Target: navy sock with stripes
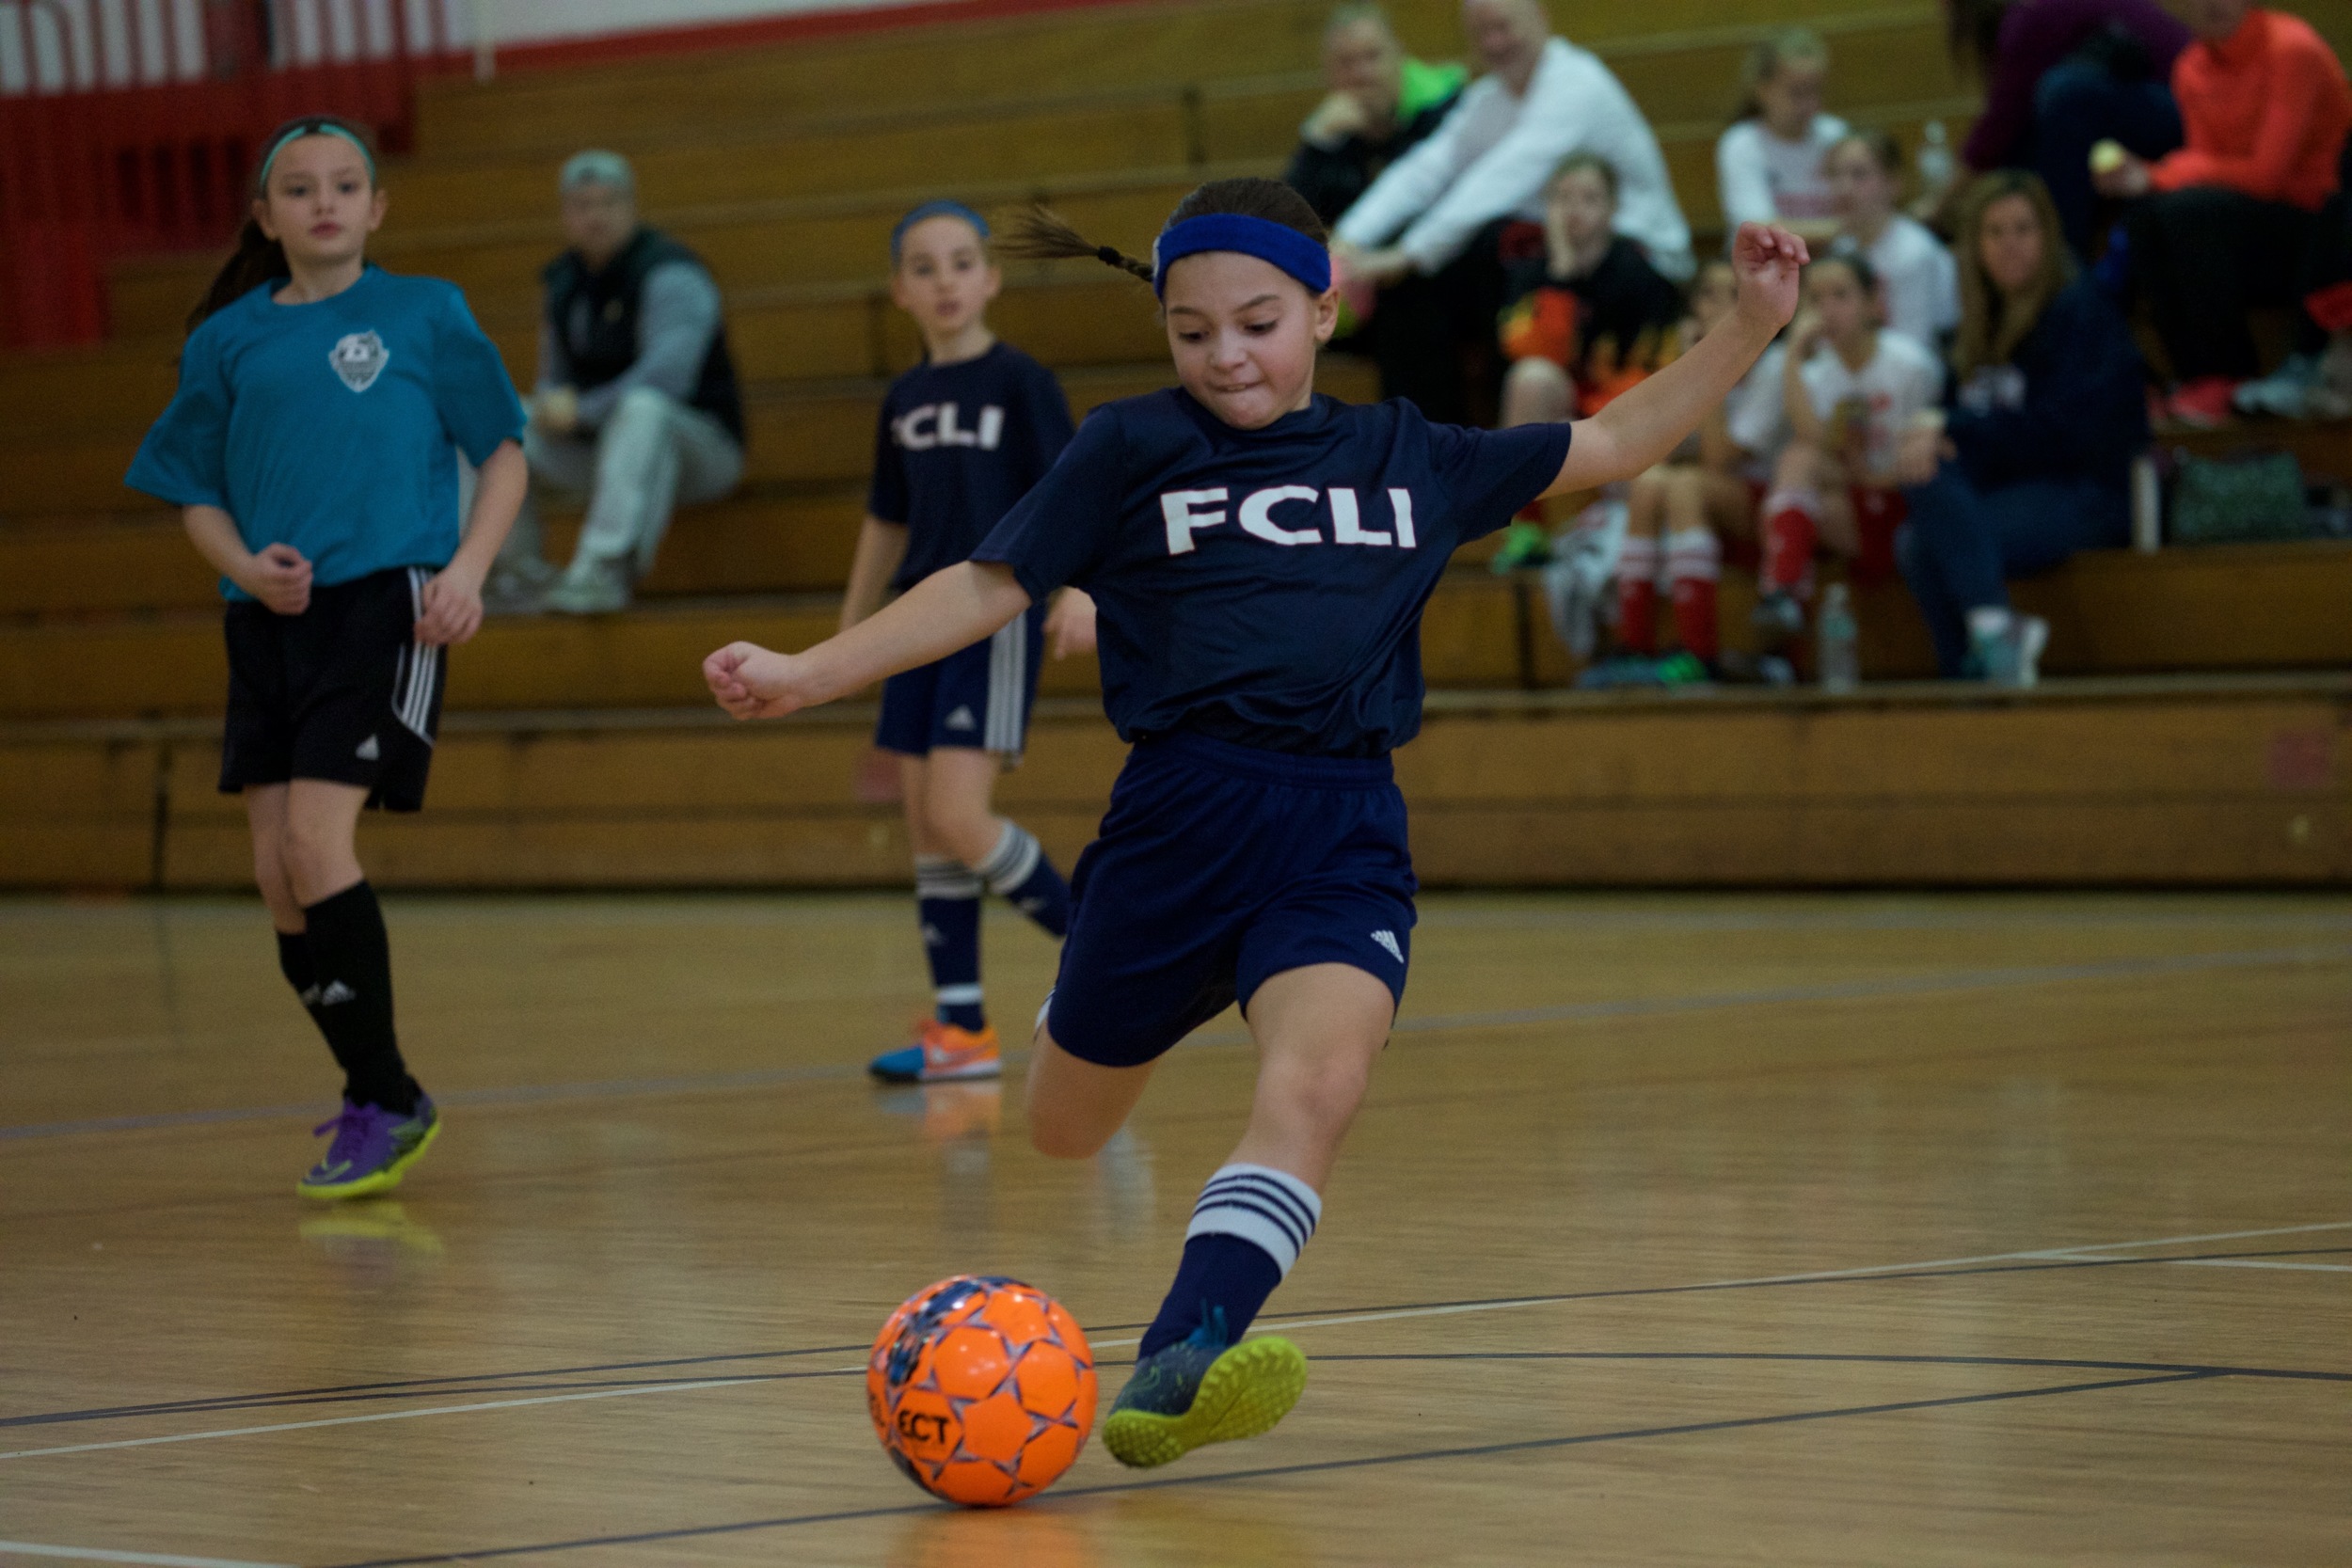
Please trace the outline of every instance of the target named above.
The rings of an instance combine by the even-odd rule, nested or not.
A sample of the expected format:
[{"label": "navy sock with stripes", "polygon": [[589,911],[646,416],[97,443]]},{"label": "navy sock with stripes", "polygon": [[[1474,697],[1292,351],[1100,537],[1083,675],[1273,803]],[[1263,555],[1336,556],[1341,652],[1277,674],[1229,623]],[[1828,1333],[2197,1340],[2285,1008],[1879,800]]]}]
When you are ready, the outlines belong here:
[{"label": "navy sock with stripes", "polygon": [[975,1033],[986,1026],[980,980],[980,878],[949,856],[917,856],[916,879],[921,932],[934,987],[937,1020]]},{"label": "navy sock with stripes", "polygon": [[1237,1342],[1293,1265],[1320,1220],[1321,1201],[1311,1187],[1293,1175],[1263,1165],[1235,1163],[1220,1168],[1206,1184],[1195,1209],[1178,1274],[1156,1317],[1138,1346],[1138,1360],[1185,1338],[1219,1313],[1225,1342]]},{"label": "navy sock with stripes", "polygon": [[1070,888],[1032,832],[1008,820],[993,851],[971,869],[993,892],[1003,897],[1050,934],[1059,938],[1067,934],[1070,910]]}]

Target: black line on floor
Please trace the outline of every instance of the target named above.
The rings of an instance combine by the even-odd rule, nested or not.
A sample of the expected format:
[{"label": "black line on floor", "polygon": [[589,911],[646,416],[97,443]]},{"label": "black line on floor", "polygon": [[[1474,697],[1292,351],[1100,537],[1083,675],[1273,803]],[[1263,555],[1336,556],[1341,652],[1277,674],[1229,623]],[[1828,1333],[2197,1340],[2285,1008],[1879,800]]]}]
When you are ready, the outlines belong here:
[{"label": "black line on floor", "polygon": [[1875,1354],[1699,1352],[1470,1351],[1466,1352],[1321,1353],[1311,1358],[1313,1364],[1352,1362],[1567,1361],[1679,1361],[1911,1365],[1954,1367],[2008,1367],[2044,1370],[2106,1370],[2352,1383],[2352,1371],[2045,1357],[1983,1356]]},{"label": "black line on floor", "polygon": [[[507,1391],[478,1386],[484,1384],[610,1372],[714,1366],[723,1363],[835,1354],[865,1355],[869,1345],[853,1344],[793,1350],[722,1354],[506,1372],[490,1372],[381,1382],[0,1418],[0,1429],[168,1415],[195,1415],[414,1396]],[[2340,1246],[2170,1255],[2156,1257],[2035,1260],[2005,1264],[1688,1285],[1621,1288],[1549,1295],[1477,1298],[1364,1307],[1303,1308],[1269,1316],[1265,1325],[1278,1330],[1285,1321],[1433,1310],[1438,1308],[1565,1304],[1584,1301],[1806,1285],[1834,1285],[2177,1262],[2347,1254],[2352,1248]],[[1141,1322],[1093,1326],[1089,1334],[1114,1334],[1148,1327]],[[743,1381],[762,1380],[760,1374],[743,1373]],[[2108,1365],[2061,1362],[2053,1365]]]},{"label": "black line on floor", "polygon": [[[2208,1380],[2217,1374],[2202,1370],[2060,1385],[1979,1394],[1779,1413],[1771,1415],[1419,1450],[1346,1459],[1103,1484],[1053,1495],[1057,1502],[1114,1494],[1307,1476],[1410,1464],[1492,1457],[1614,1442],[1704,1434],[1764,1427]],[[588,1548],[634,1545],[877,1518],[955,1512],[949,1505],[927,1502],[806,1514],[437,1554],[369,1560],[335,1565],[339,1568],[413,1568]]]}]

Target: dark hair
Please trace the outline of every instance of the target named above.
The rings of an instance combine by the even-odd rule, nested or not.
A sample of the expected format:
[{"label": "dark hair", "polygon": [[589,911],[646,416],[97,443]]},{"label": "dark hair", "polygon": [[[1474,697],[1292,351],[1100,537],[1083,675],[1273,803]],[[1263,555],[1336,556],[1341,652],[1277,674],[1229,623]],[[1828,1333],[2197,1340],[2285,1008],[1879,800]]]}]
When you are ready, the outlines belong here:
[{"label": "dark hair", "polygon": [[[185,321],[186,329],[192,333],[204,320],[261,285],[292,277],[281,243],[265,234],[256,218],[248,214],[240,229],[234,248]],[[373,184],[376,166],[373,139],[363,126],[333,116],[304,116],[282,123],[264,139],[251,180],[251,198],[258,201],[265,197],[264,178],[275,153],[289,140],[307,135],[338,135],[356,142],[361,149]]]},{"label": "dark hair", "polygon": [[2012,0],[1945,0],[1947,51],[1955,65],[1964,72],[1972,71],[1981,79],[1990,76],[1996,55],[2000,25]]},{"label": "dark hair", "polygon": [[1581,150],[1567,154],[1554,168],[1546,182],[1546,189],[1569,173],[1581,170],[1590,170],[1599,176],[1612,202],[1617,201],[1620,192],[1618,173],[1613,164],[1604,156],[1589,150]]},{"label": "dark hair", "polygon": [[1798,26],[1780,30],[1757,40],[1743,61],[1740,76],[1741,96],[1733,117],[1734,124],[1759,118],[1763,112],[1758,89],[1778,73],[1784,65],[1793,63],[1819,63],[1826,67],[1830,56],[1828,47],[1820,35],[1809,27]]},{"label": "dark hair", "polygon": [[[1256,176],[1212,181],[1189,192],[1169,214],[1168,227],[1194,217],[1216,214],[1256,217],[1289,228],[1320,244],[1327,244],[1327,230],[1306,199],[1283,182]],[[999,249],[1009,257],[1041,260],[1089,257],[1126,271],[1149,283],[1154,275],[1152,263],[1084,238],[1061,216],[1040,205],[1016,217]]]},{"label": "dark hair", "polygon": [[1864,254],[1853,250],[1831,250],[1814,258],[1807,269],[1808,273],[1823,266],[1835,265],[1847,267],[1865,295],[1877,293],[1881,281],[1876,269]]},{"label": "dark hair", "polygon": [[1880,127],[1851,130],[1829,150],[1834,153],[1849,146],[1858,147],[1869,154],[1882,172],[1900,182],[1905,166],[1905,159],[1899,144],[1890,133]]}]

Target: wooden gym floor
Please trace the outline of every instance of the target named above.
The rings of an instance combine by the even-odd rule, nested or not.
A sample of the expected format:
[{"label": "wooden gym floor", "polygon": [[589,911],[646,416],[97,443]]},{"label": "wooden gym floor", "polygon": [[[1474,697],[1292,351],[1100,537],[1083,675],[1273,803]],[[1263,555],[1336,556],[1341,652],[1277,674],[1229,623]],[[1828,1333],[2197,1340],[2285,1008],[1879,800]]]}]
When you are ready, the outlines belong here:
[{"label": "wooden gym floor", "polygon": [[[1299,1565],[1464,1563],[2322,1563],[2352,1547],[2352,903],[2336,896],[1432,896],[1425,905],[1413,991],[1305,1259],[1273,1306],[1314,1362],[1304,1402],[1273,1435],[1136,1477],[1094,1448],[1042,1502],[988,1516],[931,1506],[876,1450],[855,1369],[884,1313],[914,1287],[964,1269],[1012,1273],[1060,1295],[1094,1331],[1109,1396],[1167,1278],[1194,1192],[1235,1135],[1252,1065],[1229,1016],[1168,1060],[1128,1134],[1094,1164],[1059,1166],[1027,1151],[1013,1091],[875,1091],[858,1070],[923,997],[903,898],[741,896],[392,900],[405,1037],[450,1127],[395,1200],[326,1210],[293,1196],[327,1064],[275,972],[259,907],[242,900],[0,905],[0,1560],[220,1565],[425,1562]],[[1049,979],[1051,947],[1012,919],[991,918],[991,986],[1002,1018],[1025,1018]]]}]

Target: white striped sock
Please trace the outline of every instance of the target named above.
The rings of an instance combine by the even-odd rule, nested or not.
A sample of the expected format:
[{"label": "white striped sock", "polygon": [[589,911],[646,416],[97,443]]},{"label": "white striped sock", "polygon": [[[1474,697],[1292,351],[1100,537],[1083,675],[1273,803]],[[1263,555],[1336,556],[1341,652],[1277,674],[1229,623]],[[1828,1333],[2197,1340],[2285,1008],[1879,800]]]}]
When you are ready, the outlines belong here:
[{"label": "white striped sock", "polygon": [[1204,1186],[1186,1232],[1186,1239],[1204,1234],[1227,1234],[1250,1242],[1268,1253],[1285,1277],[1318,1225],[1322,1206],[1318,1196],[1311,1186],[1291,1174],[1255,1164],[1236,1163],[1221,1167]]},{"label": "white striped sock", "polygon": [[915,860],[915,879],[918,898],[977,899],[983,891],[980,878],[951,856],[917,856]]},{"label": "white striped sock", "polygon": [[972,873],[999,896],[1009,896],[1025,883],[1034,872],[1042,853],[1041,847],[1034,835],[1015,823],[1008,821],[995,847],[984,860],[972,867]]}]

